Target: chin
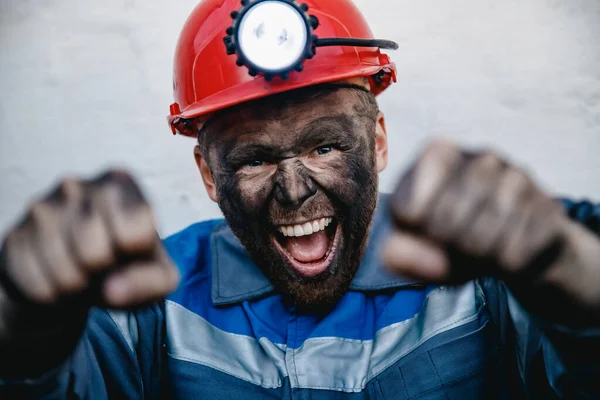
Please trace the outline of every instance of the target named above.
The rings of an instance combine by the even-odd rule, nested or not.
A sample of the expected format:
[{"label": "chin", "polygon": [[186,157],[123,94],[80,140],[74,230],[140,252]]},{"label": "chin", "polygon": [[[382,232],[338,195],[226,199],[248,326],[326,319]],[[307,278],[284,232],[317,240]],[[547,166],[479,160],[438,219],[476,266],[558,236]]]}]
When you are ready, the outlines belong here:
[{"label": "chin", "polygon": [[298,311],[318,314],[327,312],[338,303],[348,289],[362,258],[366,236],[352,239],[346,235],[343,223],[333,216],[320,216],[314,219],[293,224],[274,224],[269,236],[270,244],[271,262],[260,267],[279,290],[294,306]]}]

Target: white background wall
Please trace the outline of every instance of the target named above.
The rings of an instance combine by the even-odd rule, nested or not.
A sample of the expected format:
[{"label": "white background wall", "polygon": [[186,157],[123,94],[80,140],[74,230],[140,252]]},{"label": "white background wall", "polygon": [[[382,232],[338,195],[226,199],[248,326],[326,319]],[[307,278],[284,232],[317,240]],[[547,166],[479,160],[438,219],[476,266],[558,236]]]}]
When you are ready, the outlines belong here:
[{"label": "white background wall", "polygon": [[[220,214],[204,193],[192,156],[193,140],[171,136],[165,117],[172,99],[171,84],[172,55],[179,30],[197,0],[155,1],[142,0],[0,0],[0,231],[4,231],[19,216],[29,200],[49,188],[58,177],[67,174],[90,176],[112,165],[128,167],[140,180],[155,207],[162,235],[171,233],[199,220]],[[528,168],[552,193],[600,199],[600,0],[359,0],[360,4],[378,37],[398,40],[401,49],[393,55],[399,67],[399,83],[381,97],[381,106],[386,113],[392,151],[390,169],[382,175],[382,189],[390,190],[402,169],[428,136],[449,136],[466,145],[493,146]]]}]

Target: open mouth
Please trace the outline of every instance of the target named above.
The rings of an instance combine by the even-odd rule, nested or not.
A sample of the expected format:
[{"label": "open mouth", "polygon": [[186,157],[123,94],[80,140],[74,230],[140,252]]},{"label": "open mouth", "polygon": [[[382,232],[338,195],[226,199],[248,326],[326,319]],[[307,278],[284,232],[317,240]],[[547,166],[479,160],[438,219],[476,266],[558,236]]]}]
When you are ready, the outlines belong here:
[{"label": "open mouth", "polygon": [[334,218],[320,218],[303,224],[289,225],[284,225],[277,227],[277,233],[272,237],[276,247],[286,260],[288,264],[295,273],[303,277],[315,277],[326,271],[329,267],[334,257],[339,243],[340,227]]}]

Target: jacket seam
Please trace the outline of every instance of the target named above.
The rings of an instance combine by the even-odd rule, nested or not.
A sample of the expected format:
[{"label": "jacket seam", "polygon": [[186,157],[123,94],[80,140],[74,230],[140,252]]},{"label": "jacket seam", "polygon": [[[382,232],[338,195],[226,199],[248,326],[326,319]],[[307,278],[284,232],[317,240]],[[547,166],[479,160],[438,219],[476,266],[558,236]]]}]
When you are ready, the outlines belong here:
[{"label": "jacket seam", "polygon": [[228,371],[209,362],[199,360],[175,354],[168,352],[167,354],[172,358],[189,362],[206,366],[214,369],[229,376],[231,376],[241,380],[247,382],[269,389],[274,389],[279,388],[283,385],[281,379],[277,379],[277,386],[267,384],[262,381],[259,383],[250,380],[230,371]]},{"label": "jacket seam", "polygon": [[[454,325],[456,327],[464,325],[464,321],[472,320],[481,313],[481,309],[482,310],[486,303],[484,302],[479,308],[475,314],[457,320],[449,323],[439,328],[434,331],[429,335],[421,340],[415,343],[406,353],[395,359],[391,360],[379,369],[374,371],[368,377],[368,381],[376,377],[384,371],[403,358],[407,356],[426,341],[432,338],[443,331],[448,330],[447,328]],[[388,329],[396,325],[391,325],[383,329]],[[430,294],[435,291],[430,292],[426,299],[428,299]],[[409,320],[413,320],[418,314],[412,318]],[[410,321],[408,320],[404,321],[401,322]]]}]

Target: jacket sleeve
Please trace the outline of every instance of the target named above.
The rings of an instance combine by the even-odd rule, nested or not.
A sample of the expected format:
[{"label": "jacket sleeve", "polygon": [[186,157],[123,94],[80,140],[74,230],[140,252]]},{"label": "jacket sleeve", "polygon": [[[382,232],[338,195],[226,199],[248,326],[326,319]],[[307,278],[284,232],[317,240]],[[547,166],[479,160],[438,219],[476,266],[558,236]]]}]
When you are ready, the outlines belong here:
[{"label": "jacket sleeve", "polygon": [[[513,296],[505,284],[492,278],[486,278],[481,280],[492,322],[500,333],[500,341],[505,354],[505,366],[508,371],[517,365],[516,380],[521,386],[520,391],[524,391],[527,398],[585,398],[596,399],[600,398],[600,335],[600,328],[585,330],[575,330],[552,324],[528,314]],[[589,202],[576,202],[565,199],[562,202],[568,214],[574,219],[585,225],[600,236],[600,205],[595,205]]]},{"label": "jacket sleeve", "polygon": [[163,360],[164,320],[164,303],[160,303],[131,313],[109,311],[104,309],[91,309],[86,328],[75,350],[63,364],[39,377],[22,381],[12,381],[0,380],[0,399],[7,399],[110,399],[159,398],[161,389]]}]

